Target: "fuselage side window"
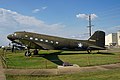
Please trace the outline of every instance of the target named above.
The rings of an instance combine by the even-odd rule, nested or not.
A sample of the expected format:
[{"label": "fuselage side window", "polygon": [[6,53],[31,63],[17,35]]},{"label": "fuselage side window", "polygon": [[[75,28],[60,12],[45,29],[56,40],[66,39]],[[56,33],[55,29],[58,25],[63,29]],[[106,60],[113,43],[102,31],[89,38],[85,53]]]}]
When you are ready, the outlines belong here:
[{"label": "fuselage side window", "polygon": [[56,44],[59,44],[59,42],[56,42]]},{"label": "fuselage side window", "polygon": [[53,41],[49,41],[52,43],[53,43]]},{"label": "fuselage side window", "polygon": [[35,40],[38,40],[38,38],[35,38]]},{"label": "fuselage side window", "polygon": [[25,35],[26,39],[28,36],[29,35]]},{"label": "fuselage side window", "polygon": [[45,40],[45,42],[48,42],[48,40]]},{"label": "fuselage side window", "polygon": [[30,37],[30,40],[33,40],[33,37]]},{"label": "fuselage side window", "polygon": [[40,41],[43,41],[43,39],[40,39]]}]

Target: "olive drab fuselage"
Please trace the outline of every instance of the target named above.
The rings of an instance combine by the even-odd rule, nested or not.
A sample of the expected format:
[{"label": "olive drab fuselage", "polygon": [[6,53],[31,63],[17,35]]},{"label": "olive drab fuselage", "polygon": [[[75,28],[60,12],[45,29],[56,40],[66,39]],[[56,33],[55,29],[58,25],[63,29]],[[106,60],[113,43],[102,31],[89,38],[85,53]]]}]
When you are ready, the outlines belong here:
[{"label": "olive drab fuselage", "polygon": [[105,49],[105,33],[102,31],[97,31],[87,40],[81,40],[71,39],[59,37],[52,36],[41,34],[29,32],[22,31],[20,32],[16,32],[13,34],[7,36],[7,38],[13,42],[21,44],[24,44],[26,47],[34,49],[42,49],[55,50],[53,49],[58,50],[81,50],[79,51],[83,50],[81,51],[86,50],[100,50]]}]

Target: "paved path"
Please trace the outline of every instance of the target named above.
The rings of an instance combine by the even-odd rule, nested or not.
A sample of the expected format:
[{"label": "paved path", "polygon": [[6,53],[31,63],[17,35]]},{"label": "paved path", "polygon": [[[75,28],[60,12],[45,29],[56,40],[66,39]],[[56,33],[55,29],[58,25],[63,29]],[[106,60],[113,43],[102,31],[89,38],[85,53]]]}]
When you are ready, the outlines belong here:
[{"label": "paved path", "polygon": [[9,69],[5,70],[6,75],[7,74],[14,75],[53,75],[66,74],[70,74],[78,72],[88,72],[101,71],[115,69],[120,68],[120,63],[116,63],[118,64],[113,64],[103,65],[97,66],[83,67],[70,67],[72,66],[68,67],[63,67],[56,69]]},{"label": "paved path", "polygon": [[6,80],[6,79],[3,67],[2,68],[1,58],[0,61],[0,80]]}]

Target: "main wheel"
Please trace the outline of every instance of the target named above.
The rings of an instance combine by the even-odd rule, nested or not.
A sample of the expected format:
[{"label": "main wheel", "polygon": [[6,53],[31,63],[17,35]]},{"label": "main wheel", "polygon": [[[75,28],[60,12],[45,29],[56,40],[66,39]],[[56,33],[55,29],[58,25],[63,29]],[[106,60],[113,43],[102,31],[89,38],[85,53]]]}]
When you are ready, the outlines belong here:
[{"label": "main wheel", "polygon": [[25,56],[31,56],[31,52],[28,50],[25,52]]}]

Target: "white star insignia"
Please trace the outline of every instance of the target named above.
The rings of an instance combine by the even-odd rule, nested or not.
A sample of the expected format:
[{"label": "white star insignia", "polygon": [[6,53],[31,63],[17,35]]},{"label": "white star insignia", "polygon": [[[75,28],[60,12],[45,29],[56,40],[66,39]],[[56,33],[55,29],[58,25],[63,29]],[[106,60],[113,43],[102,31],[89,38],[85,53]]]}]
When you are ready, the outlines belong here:
[{"label": "white star insignia", "polygon": [[78,47],[82,47],[84,45],[80,43],[79,42]]}]

